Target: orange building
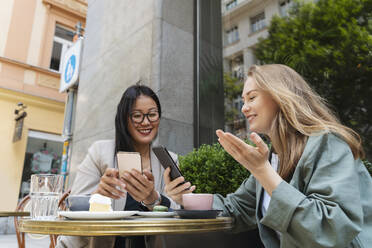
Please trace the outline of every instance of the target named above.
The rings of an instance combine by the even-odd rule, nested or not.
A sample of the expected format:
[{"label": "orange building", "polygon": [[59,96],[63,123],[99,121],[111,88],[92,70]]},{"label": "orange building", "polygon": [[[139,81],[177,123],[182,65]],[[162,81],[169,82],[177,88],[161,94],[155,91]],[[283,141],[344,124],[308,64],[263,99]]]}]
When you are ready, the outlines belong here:
[{"label": "orange building", "polygon": [[[30,175],[36,173],[58,173],[60,169],[63,140],[62,133],[66,95],[59,92],[61,58],[72,43],[75,27],[78,22],[85,26],[87,0],[0,0],[0,7],[0,144],[0,194],[2,198],[0,210],[14,210],[20,197],[28,193]],[[22,110],[28,113],[23,120],[23,125],[17,137],[16,132],[15,110],[22,106],[28,106]]]}]

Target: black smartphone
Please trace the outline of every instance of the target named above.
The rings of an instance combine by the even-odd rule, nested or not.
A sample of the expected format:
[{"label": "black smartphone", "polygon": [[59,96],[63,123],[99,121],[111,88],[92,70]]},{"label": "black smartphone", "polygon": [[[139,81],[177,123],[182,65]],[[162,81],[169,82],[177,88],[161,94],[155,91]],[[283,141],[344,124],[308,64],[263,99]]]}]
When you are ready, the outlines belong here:
[{"label": "black smartphone", "polygon": [[177,165],[173,159],[172,158],[167,149],[163,146],[159,146],[151,148],[157,157],[161,164],[164,168],[165,169],[169,167],[171,168],[170,175],[172,181],[178,177],[182,176],[182,175]]}]

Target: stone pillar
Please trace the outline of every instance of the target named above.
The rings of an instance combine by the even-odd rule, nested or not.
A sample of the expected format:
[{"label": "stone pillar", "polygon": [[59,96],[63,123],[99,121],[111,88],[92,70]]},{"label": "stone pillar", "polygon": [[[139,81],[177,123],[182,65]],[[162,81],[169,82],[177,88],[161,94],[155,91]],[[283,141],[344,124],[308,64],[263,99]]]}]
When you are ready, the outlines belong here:
[{"label": "stone pillar", "polygon": [[222,28],[221,19],[221,2],[214,0],[196,0],[195,3],[196,18],[195,22],[196,26],[195,39],[196,43],[195,76],[194,97],[195,101],[194,116],[194,146],[198,147],[202,144],[208,144],[217,142],[216,129],[224,128],[224,100],[222,50],[222,36],[221,32]]}]

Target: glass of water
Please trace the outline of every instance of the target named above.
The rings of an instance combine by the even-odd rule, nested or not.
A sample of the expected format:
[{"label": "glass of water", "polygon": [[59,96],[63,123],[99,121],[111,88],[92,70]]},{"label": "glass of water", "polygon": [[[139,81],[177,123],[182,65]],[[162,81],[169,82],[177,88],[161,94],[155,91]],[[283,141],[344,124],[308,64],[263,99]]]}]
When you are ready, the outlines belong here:
[{"label": "glass of water", "polygon": [[62,194],[63,184],[63,175],[47,174],[35,174],[31,176],[31,184],[30,188],[31,206],[30,214],[32,219],[37,220],[52,220],[57,218],[58,213],[58,201]]}]

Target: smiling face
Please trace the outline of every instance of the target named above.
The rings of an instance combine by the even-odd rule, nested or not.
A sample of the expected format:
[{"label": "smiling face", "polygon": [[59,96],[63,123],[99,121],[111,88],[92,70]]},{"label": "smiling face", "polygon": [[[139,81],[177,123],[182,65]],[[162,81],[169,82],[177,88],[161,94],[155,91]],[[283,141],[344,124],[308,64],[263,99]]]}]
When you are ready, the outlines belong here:
[{"label": "smiling face", "polygon": [[[136,100],[134,104],[130,114],[128,117],[128,130],[133,139],[134,146],[136,147],[140,146],[149,145],[157,135],[159,125],[160,121],[159,118],[157,121],[151,122],[149,120],[153,119],[156,114],[158,110],[156,103],[150,96],[140,95]],[[144,117],[142,123],[136,123],[131,119],[137,119],[142,114],[150,114]]]},{"label": "smiling face", "polygon": [[271,130],[272,124],[278,112],[279,108],[270,95],[266,92],[258,88],[254,78],[250,76],[247,79],[244,85],[242,96],[244,103],[241,111],[247,118],[249,123],[250,131],[268,135],[269,137]]}]

